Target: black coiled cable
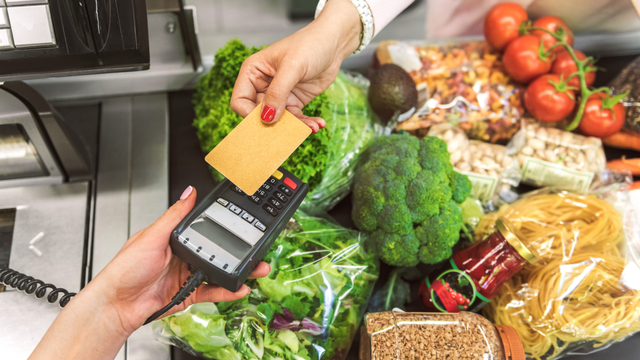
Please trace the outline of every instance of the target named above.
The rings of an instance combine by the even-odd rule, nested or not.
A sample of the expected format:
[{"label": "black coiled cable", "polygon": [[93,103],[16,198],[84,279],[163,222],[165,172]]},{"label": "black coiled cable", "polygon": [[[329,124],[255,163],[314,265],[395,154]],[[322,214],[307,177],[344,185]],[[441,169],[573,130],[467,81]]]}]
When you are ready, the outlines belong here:
[{"label": "black coiled cable", "polygon": [[[36,298],[42,298],[46,296],[46,300],[50,303],[55,303],[58,299],[59,295],[63,294],[62,298],[59,301],[60,308],[66,306],[67,304],[76,293],[69,292],[65,289],[57,287],[51,284],[44,283],[43,281],[21,273],[5,266],[0,266],[0,283],[11,287],[29,294],[34,294]],[[47,290],[51,290],[48,295],[47,294]]]}]

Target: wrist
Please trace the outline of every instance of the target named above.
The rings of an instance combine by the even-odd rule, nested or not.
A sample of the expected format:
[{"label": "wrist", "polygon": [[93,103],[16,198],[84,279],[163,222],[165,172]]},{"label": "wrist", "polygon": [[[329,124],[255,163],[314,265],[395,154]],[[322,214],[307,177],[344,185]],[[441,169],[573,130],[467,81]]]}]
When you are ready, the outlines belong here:
[{"label": "wrist", "polygon": [[29,358],[31,360],[45,359],[50,360],[76,360],[91,358],[114,358],[132,332],[125,330],[116,311],[111,305],[102,292],[97,291],[93,283],[75,295],[59,314]]},{"label": "wrist", "polygon": [[96,278],[89,283],[84,289],[75,296],[73,300],[78,300],[73,311],[82,314],[90,314],[96,323],[100,325],[104,331],[112,335],[114,340],[120,341],[124,342],[136,329],[129,325],[131,320],[123,318],[123,315],[111,296],[108,295],[108,290],[104,290],[100,283],[100,279]]},{"label": "wrist", "polygon": [[332,37],[336,40],[336,51],[341,61],[354,52],[360,45],[362,30],[362,23],[357,8],[348,0],[329,0],[323,9],[313,23],[314,23],[330,33]]}]

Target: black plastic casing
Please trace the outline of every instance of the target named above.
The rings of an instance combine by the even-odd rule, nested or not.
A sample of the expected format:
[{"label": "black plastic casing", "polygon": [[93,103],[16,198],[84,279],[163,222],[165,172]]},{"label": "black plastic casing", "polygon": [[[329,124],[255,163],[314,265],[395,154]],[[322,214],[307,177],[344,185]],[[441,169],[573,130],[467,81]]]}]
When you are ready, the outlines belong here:
[{"label": "black plastic casing", "polygon": [[21,80],[54,76],[61,76],[145,70],[150,68],[149,41],[146,2],[142,0],[101,0],[97,1],[83,0],[48,0],[53,31],[56,41],[54,45],[18,48],[0,51],[0,81]]},{"label": "black plastic casing", "polygon": [[[262,205],[253,204],[248,200],[244,202],[237,199],[229,198],[227,190],[234,186],[229,180],[225,179],[192,210],[172,232],[170,240],[170,245],[173,253],[190,266],[204,273],[208,284],[216,284],[230,291],[235,292],[239,290],[252,272],[260,262],[300,205],[308,192],[308,185],[303,183],[289,172],[281,168],[279,169],[285,176],[292,179],[299,185],[293,195],[276,217],[272,217],[267,223],[268,229],[259,241],[241,261],[235,271],[230,274],[209,263],[184,245],[179,238],[180,234],[210,206],[220,197],[224,198],[254,214],[259,214]],[[239,195],[245,198],[247,195]]]}]

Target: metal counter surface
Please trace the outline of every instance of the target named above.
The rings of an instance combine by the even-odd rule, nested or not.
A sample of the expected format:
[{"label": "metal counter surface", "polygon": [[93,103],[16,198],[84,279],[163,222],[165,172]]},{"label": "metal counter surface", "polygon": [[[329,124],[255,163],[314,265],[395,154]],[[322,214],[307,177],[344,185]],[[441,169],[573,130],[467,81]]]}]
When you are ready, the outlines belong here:
[{"label": "metal counter surface", "polygon": [[[168,208],[168,111],[167,94],[161,93],[128,97],[108,98],[101,103],[101,112],[98,170],[96,181],[96,201],[91,271],[93,278],[115,256],[130,236],[153,223]],[[132,334],[115,359],[124,360],[169,359],[169,352],[167,346],[156,341],[149,326],[144,326]]]},{"label": "metal counter surface", "polygon": [[[0,209],[15,208],[16,211],[9,267],[15,270],[72,292],[77,292],[82,288],[83,262],[85,251],[87,212],[90,186],[86,181],[81,183],[9,188],[0,189]],[[7,286],[6,291],[0,293],[0,359],[26,359],[36,346],[58,314],[62,309],[56,304],[50,304],[44,299],[39,299]],[[30,248],[35,245],[36,250]]]}]

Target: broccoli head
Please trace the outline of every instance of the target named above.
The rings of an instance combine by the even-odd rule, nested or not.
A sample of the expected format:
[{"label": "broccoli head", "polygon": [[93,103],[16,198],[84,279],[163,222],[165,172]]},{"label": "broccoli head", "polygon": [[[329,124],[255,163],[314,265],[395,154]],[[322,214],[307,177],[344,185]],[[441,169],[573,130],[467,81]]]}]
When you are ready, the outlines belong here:
[{"label": "broccoli head", "polygon": [[453,170],[446,144],[443,140],[435,137],[427,137],[421,140],[407,134],[394,134],[376,139],[370,147],[364,161],[357,170],[354,184],[352,217],[355,224],[360,230],[370,234],[370,245],[383,261],[393,266],[415,266],[420,262],[432,264],[442,261],[451,256],[451,249],[457,243],[462,225],[462,212],[459,205],[466,200],[471,191],[471,183],[467,177]]}]

